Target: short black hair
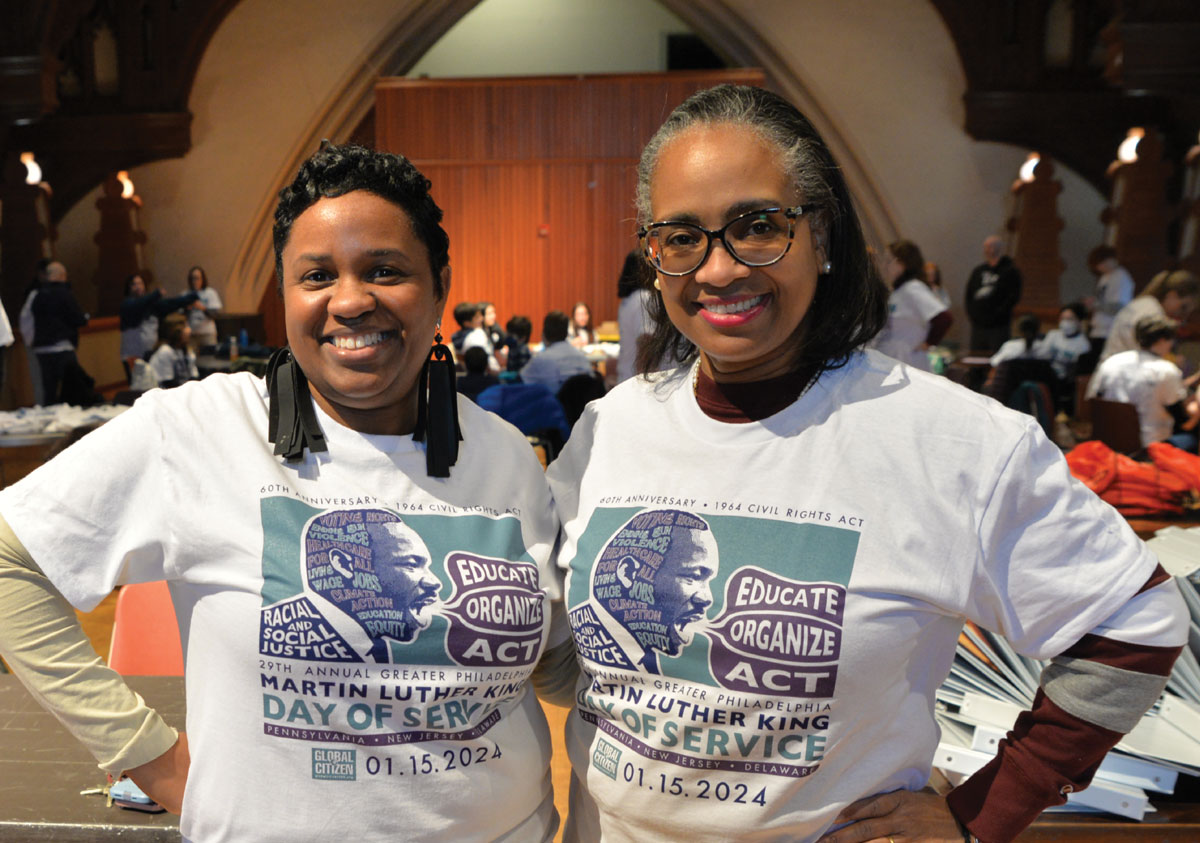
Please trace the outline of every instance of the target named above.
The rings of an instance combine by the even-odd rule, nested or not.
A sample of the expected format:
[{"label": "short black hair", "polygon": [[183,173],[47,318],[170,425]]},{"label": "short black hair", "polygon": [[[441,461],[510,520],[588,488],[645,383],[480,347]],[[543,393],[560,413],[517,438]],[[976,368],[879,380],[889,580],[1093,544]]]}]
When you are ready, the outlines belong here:
[{"label": "short black hair", "polygon": [[449,238],[440,223],[444,215],[430,194],[431,182],[404,156],[371,150],[358,145],[336,145],[325,142],[317,152],[302,164],[294,180],[279,193],[273,230],[276,271],[281,290],[283,280],[282,253],[287,244],[295,219],[322,198],[334,198],[359,190],[370,192],[400,207],[408,216],[414,233],[427,249],[433,278],[434,292],[439,299],[445,295],[441,272],[449,263]]},{"label": "short black hair", "polygon": [[640,249],[633,249],[626,256],[618,279],[617,290],[618,299],[624,299],[639,289],[647,289],[652,287],[655,276],[654,270],[644,258]]},{"label": "short black hair", "polygon": [[1087,307],[1080,301],[1073,301],[1063,306],[1061,310],[1066,310],[1071,312],[1081,321],[1087,318],[1089,314]]},{"label": "short black hair", "polygon": [[1017,321],[1017,331],[1020,337],[1026,341],[1025,350],[1029,351],[1037,339],[1040,329],[1040,320],[1035,314],[1024,314]]},{"label": "short black hair", "polygon": [[488,354],[486,350],[479,346],[472,346],[465,351],[463,355],[464,363],[466,371],[470,373],[481,374],[486,372],[488,367]]},{"label": "short black hair", "polygon": [[461,302],[453,308],[453,315],[456,321],[464,330],[468,325],[481,311],[479,304],[471,302]]},{"label": "short black hair", "polygon": [[1117,259],[1117,252],[1113,247],[1105,244],[1096,247],[1091,250],[1087,258],[1087,263],[1089,267],[1094,267],[1108,259]]},{"label": "short black hair", "polygon": [[1135,327],[1135,337],[1138,344],[1142,349],[1149,349],[1158,342],[1164,339],[1174,340],[1177,335],[1178,322],[1165,316],[1155,315],[1149,315],[1137,320]]},{"label": "short black hair", "polygon": [[525,344],[529,342],[532,332],[532,322],[528,317],[521,315],[516,315],[509,319],[505,327],[507,333]]},{"label": "short black hair", "polygon": [[159,325],[159,337],[161,342],[175,348],[180,346],[183,332],[188,326],[188,319],[184,314],[176,312],[165,315]]},{"label": "short black hair", "polygon": [[562,310],[553,310],[546,314],[543,323],[543,341],[546,345],[556,342],[564,341],[568,334],[569,318]]}]

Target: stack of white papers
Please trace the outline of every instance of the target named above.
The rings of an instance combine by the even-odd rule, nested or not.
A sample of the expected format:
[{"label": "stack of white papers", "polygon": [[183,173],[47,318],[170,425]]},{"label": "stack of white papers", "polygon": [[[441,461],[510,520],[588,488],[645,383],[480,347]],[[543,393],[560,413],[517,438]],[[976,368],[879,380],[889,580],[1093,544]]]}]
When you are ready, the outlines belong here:
[{"label": "stack of white papers", "polygon": [[[1099,810],[1138,820],[1154,810],[1147,793],[1172,793],[1179,773],[1200,776],[1200,610],[1200,529],[1185,530],[1172,526],[1148,542],[1166,569],[1175,576],[1191,615],[1189,643],[1177,661],[1163,696],[1106,758],[1088,789],[1070,795],[1064,810]],[[1032,704],[1045,663],[1018,655],[1003,637],[966,625],[950,675],[937,693],[937,713],[943,736],[933,763],[955,784],[975,772],[993,758],[998,744],[1012,727],[1018,715]]]}]

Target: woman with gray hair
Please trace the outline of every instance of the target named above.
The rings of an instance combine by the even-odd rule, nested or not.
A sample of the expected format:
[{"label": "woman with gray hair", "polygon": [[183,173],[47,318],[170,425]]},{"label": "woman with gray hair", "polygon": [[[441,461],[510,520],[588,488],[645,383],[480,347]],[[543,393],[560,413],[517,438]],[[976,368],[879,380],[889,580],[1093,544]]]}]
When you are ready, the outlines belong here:
[{"label": "woman with gray hair", "polygon": [[[643,252],[655,273],[650,309],[655,328],[639,362],[641,373],[589,406],[548,475],[562,522],[558,564],[567,570],[566,605],[583,673],[567,728],[574,777],[566,839],[909,841],[1010,840],[1045,808],[1087,783],[1100,759],[1156,698],[1186,636],[1186,613],[1174,584],[1117,513],[1071,477],[1061,454],[1031,418],[864,347],[885,323],[887,292],[873,268],[842,172],[813,126],[785,99],[759,88],[722,86],[697,93],[673,111],[642,153],[638,197]],[[1006,635],[1020,653],[1054,660],[1037,697],[992,762],[947,795],[925,791],[939,734],[933,704],[967,620]],[[703,525],[704,539],[675,554],[669,522]],[[651,375],[664,358],[683,364]]]}]

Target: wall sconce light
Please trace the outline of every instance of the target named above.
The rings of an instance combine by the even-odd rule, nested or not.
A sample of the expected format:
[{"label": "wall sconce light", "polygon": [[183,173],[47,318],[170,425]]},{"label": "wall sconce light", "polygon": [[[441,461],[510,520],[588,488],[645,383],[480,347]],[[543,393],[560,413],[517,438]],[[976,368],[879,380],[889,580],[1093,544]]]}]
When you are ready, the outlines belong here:
[{"label": "wall sconce light", "polygon": [[1040,154],[1036,152],[1030,152],[1027,157],[1026,160],[1019,169],[1019,182],[1024,183],[1031,183],[1034,179],[1034,172],[1041,159]]},{"label": "wall sconce light", "polygon": [[130,199],[134,197],[135,193],[135,187],[127,172],[123,170],[117,173],[117,180],[121,183],[122,187],[121,198],[126,199]]},{"label": "wall sconce light", "polygon": [[27,173],[25,180],[26,184],[35,186],[40,184],[42,180],[42,169],[35,159],[34,153],[30,152],[24,152],[20,154],[20,161],[26,167]]},{"label": "wall sconce light", "polygon": [[1131,163],[1137,161],[1137,147],[1139,143],[1145,135],[1144,129],[1139,127],[1134,127],[1129,130],[1126,138],[1120,145],[1118,149],[1118,160],[1124,163]]}]

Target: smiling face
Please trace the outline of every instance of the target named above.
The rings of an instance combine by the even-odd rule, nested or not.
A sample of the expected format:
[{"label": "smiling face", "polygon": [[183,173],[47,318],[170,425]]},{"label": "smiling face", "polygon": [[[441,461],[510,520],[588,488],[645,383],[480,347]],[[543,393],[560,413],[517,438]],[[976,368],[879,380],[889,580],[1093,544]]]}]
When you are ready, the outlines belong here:
[{"label": "smiling face", "polygon": [[429,351],[449,286],[449,268],[442,270],[442,295],[436,295],[428,251],[413,231],[409,217],[401,207],[370,192],[359,190],[334,198],[321,198],[296,218],[281,256],[286,333],[292,352],[309,381],[314,399],[326,413],[346,426],[365,433],[400,434],[411,432],[415,424],[418,377]]},{"label": "smiling face", "polygon": [[[807,214],[794,221],[794,239],[785,257],[770,266],[750,267],[734,261],[722,243],[715,242],[706,261],[690,275],[676,277],[658,274],[667,318],[700,350],[702,368],[717,380],[752,381],[786,374],[795,366],[802,323],[816,292],[819,265],[824,259],[817,246]],[[681,132],[663,147],[650,182],[651,215],[654,221],[685,221],[714,231],[741,214],[770,207],[790,207],[803,203],[786,171],[781,168],[779,151],[749,128],[732,124],[701,125]]]},{"label": "smiling face", "polygon": [[576,327],[583,328],[589,327],[590,319],[590,312],[586,305],[578,304],[573,311],[573,321]]},{"label": "smiling face", "polygon": [[706,611],[713,601],[710,583],[717,570],[717,548],[710,532],[677,527],[669,551],[655,575],[653,589],[655,607],[661,610],[669,640],[667,655],[675,655],[692,640],[695,632],[687,627],[695,622],[703,619]]}]

